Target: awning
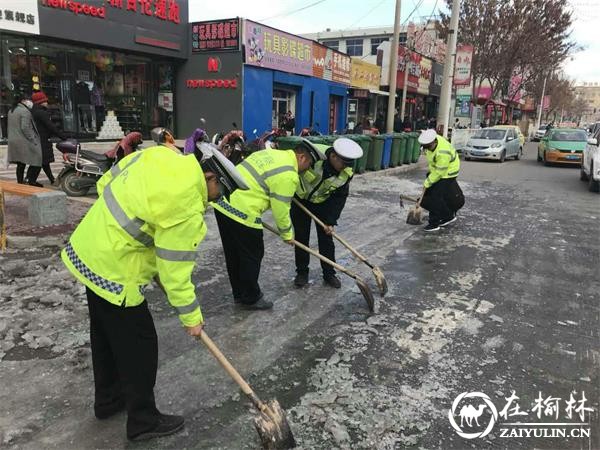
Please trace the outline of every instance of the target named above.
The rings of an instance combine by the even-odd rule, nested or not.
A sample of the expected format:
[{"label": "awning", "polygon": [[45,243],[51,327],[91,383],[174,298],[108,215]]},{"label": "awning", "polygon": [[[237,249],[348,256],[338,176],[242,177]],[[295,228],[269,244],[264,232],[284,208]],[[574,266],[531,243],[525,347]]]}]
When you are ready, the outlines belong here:
[{"label": "awning", "polygon": [[[384,91],[372,89],[369,89],[369,92],[373,94],[385,96],[389,96],[389,92],[388,91]],[[396,94],[395,97],[398,97],[398,94]]]}]

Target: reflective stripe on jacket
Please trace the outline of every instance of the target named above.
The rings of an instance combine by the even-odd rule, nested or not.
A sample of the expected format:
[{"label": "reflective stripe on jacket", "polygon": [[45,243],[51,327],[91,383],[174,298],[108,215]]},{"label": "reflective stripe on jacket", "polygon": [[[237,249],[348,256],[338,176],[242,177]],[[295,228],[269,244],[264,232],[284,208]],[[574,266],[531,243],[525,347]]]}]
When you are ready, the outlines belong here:
[{"label": "reflective stripe on jacket", "polygon": [[290,204],[299,184],[297,159],[293,150],[284,150],[266,149],[254,153],[236,166],[249,186],[249,190],[236,190],[230,197],[229,201],[223,199],[213,203],[215,209],[234,220],[251,228],[263,229],[261,217],[266,210],[271,209],[278,229],[283,240],[292,239],[294,235],[290,215]]},{"label": "reflective stripe on jacket", "polygon": [[460,160],[458,154],[449,141],[440,136],[437,136],[437,145],[434,151],[426,150],[425,154],[428,164],[429,173],[424,183],[424,187],[428,188],[441,179],[454,178],[458,176],[460,168]]},{"label": "reflective stripe on jacket", "polygon": [[295,194],[300,198],[318,204],[327,200],[333,192],[342,187],[352,179],[353,175],[352,168],[346,167],[336,175],[323,179],[323,171],[324,161],[318,161],[313,167],[300,175],[300,184]]},{"label": "reflective stripe on jacket", "polygon": [[71,236],[68,244],[61,254],[63,262],[74,276],[98,295],[113,304],[128,307],[137,306],[144,301],[143,290],[157,274],[167,294],[168,300],[177,312],[182,323],[187,326],[195,326],[203,320],[202,315],[191,278],[199,245],[207,231],[203,216],[208,201],[206,181],[200,166],[193,155],[184,156],[164,146],[156,146],[131,154],[123,159],[101,178],[97,184],[99,197]]}]

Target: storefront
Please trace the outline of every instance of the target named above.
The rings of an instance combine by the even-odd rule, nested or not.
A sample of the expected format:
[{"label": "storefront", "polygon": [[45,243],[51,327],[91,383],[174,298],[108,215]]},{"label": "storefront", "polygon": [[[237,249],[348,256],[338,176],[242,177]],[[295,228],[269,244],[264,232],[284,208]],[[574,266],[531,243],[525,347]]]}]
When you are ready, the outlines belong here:
[{"label": "storefront", "polygon": [[281,127],[283,116],[289,112],[295,117],[294,133],[298,134],[302,128],[311,127],[323,133],[332,133],[346,128],[348,88],[350,81],[350,57],[311,41],[245,19],[244,24],[243,110],[243,128],[247,135],[253,135],[255,128],[259,133],[272,127]]},{"label": "storefront", "polygon": [[281,127],[285,115],[290,112],[296,121],[293,131],[296,135],[305,127],[311,126],[325,134],[344,128],[346,121],[347,89],[350,81],[350,58],[346,55],[326,48],[317,43],[248,20],[236,18],[190,24],[191,36],[191,52],[188,60],[178,71],[176,84],[178,95],[176,103],[178,122],[177,132],[179,136],[188,135],[201,124],[200,119],[204,119],[209,133],[225,132],[234,127],[242,128],[249,139],[275,127]]},{"label": "storefront", "polygon": [[383,122],[383,115],[382,108],[378,108],[378,96],[381,100],[381,104],[386,102],[388,93],[382,93],[385,95],[380,95],[379,87],[381,75],[381,67],[373,64],[367,63],[359,59],[352,58],[351,65],[351,73],[350,84],[351,86],[350,97],[348,101],[348,118],[349,128],[352,129],[354,125],[361,124],[364,130],[366,127],[366,122],[371,121],[372,126],[377,120],[379,114],[381,117],[381,125]]},{"label": "storefront", "polygon": [[27,93],[42,91],[48,96],[53,120],[68,134],[83,139],[114,139],[129,131],[140,131],[147,136],[151,128],[160,125],[174,127],[175,76],[179,66],[188,56],[188,0],[142,1],[116,0],[77,2],[62,0],[3,0],[0,22],[0,111],[1,137],[6,137],[6,116],[15,92],[20,91]]}]

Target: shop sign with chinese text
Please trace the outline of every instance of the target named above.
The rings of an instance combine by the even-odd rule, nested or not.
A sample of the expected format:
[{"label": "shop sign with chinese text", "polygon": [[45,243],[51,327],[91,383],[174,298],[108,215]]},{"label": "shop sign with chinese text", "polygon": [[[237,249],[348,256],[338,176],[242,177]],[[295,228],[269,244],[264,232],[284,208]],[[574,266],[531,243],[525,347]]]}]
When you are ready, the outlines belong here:
[{"label": "shop sign with chinese text", "polygon": [[245,64],[277,70],[285,72],[313,76],[313,42],[245,19],[244,26]]},{"label": "shop sign with chinese text", "polygon": [[358,59],[351,59],[351,86],[364,89],[373,90],[378,90],[380,85],[381,67],[373,64],[368,63]]},{"label": "shop sign with chinese text", "polygon": [[234,51],[239,49],[240,34],[239,23],[239,18],[200,22],[196,22],[192,23],[192,52],[217,51]]},{"label": "shop sign with chinese text", "polygon": [[348,85],[350,84],[351,64],[351,58],[345,54],[326,47],[313,41],[313,69],[312,74],[316,77]]},{"label": "shop sign with chinese text", "polygon": [[6,30],[34,34],[39,34],[39,25],[38,0],[2,0],[0,3],[0,30]]}]

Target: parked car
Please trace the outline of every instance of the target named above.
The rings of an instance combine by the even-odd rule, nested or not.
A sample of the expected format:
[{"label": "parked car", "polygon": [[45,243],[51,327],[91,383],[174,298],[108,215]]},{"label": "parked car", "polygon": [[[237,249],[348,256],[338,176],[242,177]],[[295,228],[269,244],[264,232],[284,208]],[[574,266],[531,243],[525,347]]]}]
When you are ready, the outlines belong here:
[{"label": "parked car", "polygon": [[582,154],[587,144],[587,131],[575,128],[552,128],[541,140],[538,146],[537,160],[547,165],[554,163],[577,165],[581,165]]},{"label": "parked car", "polygon": [[494,159],[502,162],[508,157],[514,157],[517,161],[522,156],[522,147],[515,131],[511,128],[504,129],[500,128],[491,127],[478,130],[469,140],[463,150],[465,160],[478,159]]},{"label": "parked car", "polygon": [[523,147],[525,143],[525,137],[518,126],[514,125],[496,125],[492,128],[509,129],[513,129],[516,133],[519,139],[521,147]]},{"label": "parked car", "polygon": [[546,133],[546,126],[548,125],[540,125],[540,127],[534,132],[533,139],[531,139],[535,142],[538,142],[543,138]]},{"label": "parked car", "polygon": [[598,145],[600,137],[600,127],[595,136],[588,139],[586,146],[584,150],[580,172],[580,180],[588,182],[589,191],[594,192],[600,192],[600,149]]}]

